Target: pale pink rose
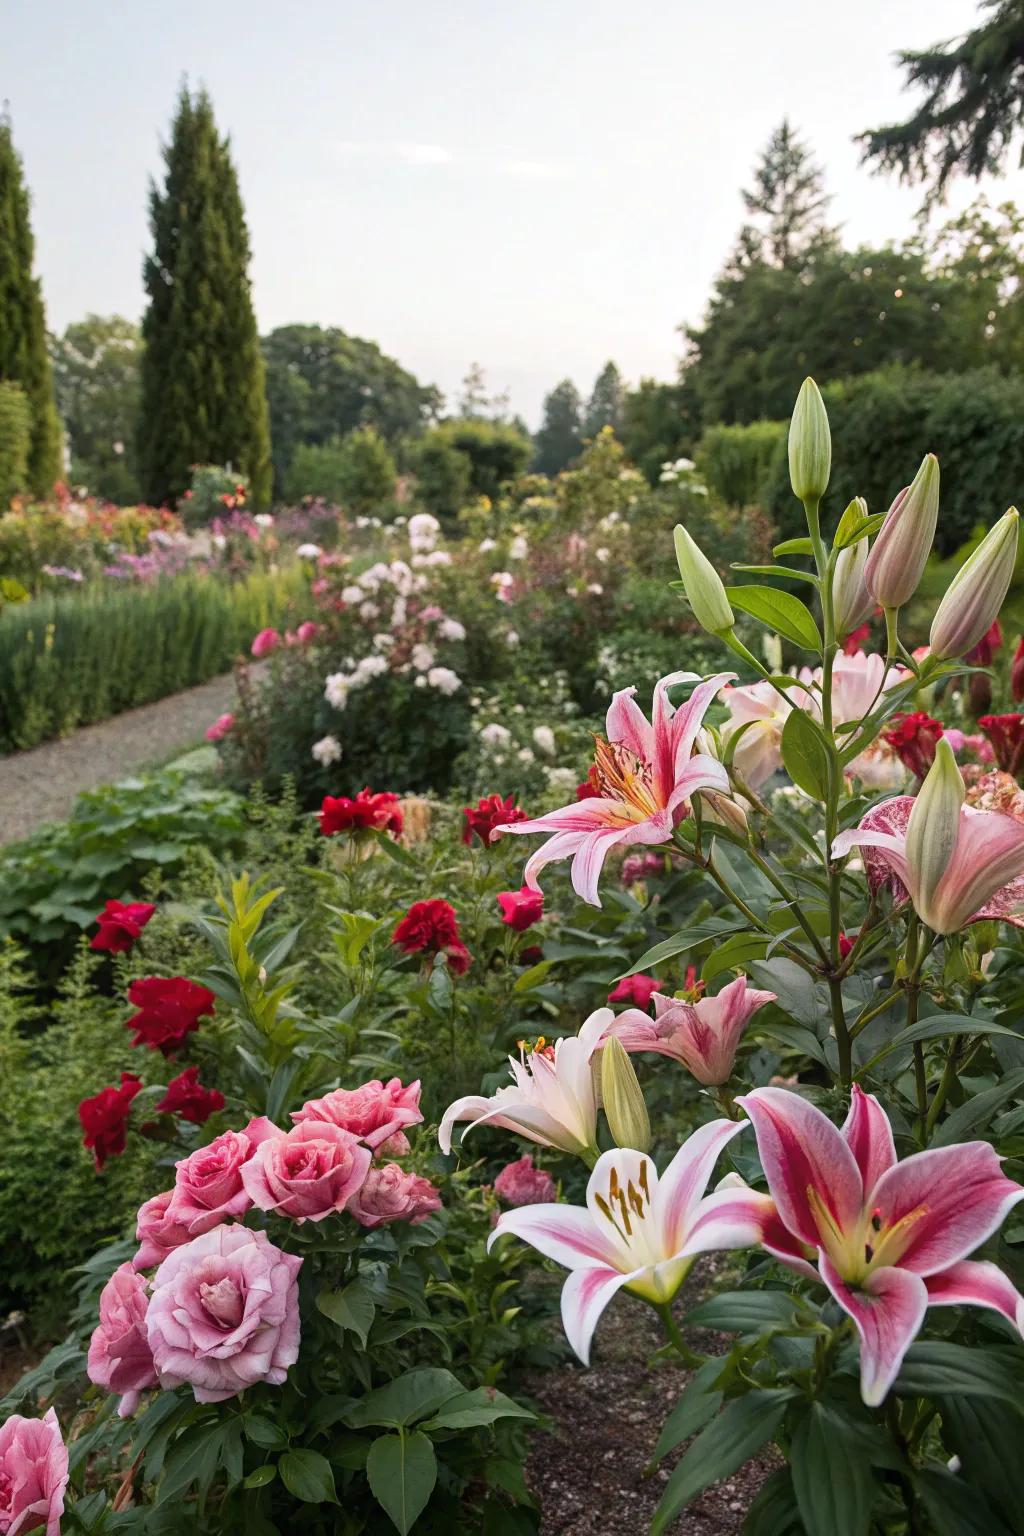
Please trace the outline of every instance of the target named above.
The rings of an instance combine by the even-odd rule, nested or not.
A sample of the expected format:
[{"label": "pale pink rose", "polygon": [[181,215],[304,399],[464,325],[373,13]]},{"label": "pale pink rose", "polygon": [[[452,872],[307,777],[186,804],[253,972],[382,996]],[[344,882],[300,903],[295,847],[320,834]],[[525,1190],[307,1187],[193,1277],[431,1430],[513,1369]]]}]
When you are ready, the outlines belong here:
[{"label": "pale pink rose", "polygon": [[251,654],[256,658],[261,658],[270,654],[282,644],[280,633],[273,628],[266,628],[257,633],[251,644]]},{"label": "pale pink rose", "polygon": [[404,1086],[396,1076],[385,1085],[379,1080],[373,1080],[353,1090],[337,1089],[322,1098],[310,1101],[290,1117],[297,1123],[309,1121],[327,1121],[353,1134],[372,1148],[376,1148],[398,1130],[423,1121],[419,1106],[420,1080]]},{"label": "pale pink rose", "polygon": [[241,1132],[227,1131],[177,1164],[175,1187],[167,1215],[184,1225],[190,1238],[196,1237],[214,1227],[226,1218],[243,1216],[251,1207],[253,1202],[243,1186],[241,1169],[254,1154],[258,1145],[269,1136],[280,1134],[277,1127],[264,1117],[257,1117]]},{"label": "pale pink rose", "polygon": [[45,1532],[45,1536],[59,1536],[69,1469],[68,1454],[55,1413],[51,1407],[42,1419],[30,1419],[17,1414],[11,1416],[0,1427],[0,1533],[4,1536],[20,1536],[29,1532]]},{"label": "pale pink rose", "polygon": [[136,1237],[140,1246],[132,1262],[134,1269],[140,1270],[160,1264],[173,1249],[188,1241],[191,1235],[188,1224],[179,1218],[169,1209],[175,1193],[173,1189],[158,1194],[148,1200],[140,1207],[137,1218]]},{"label": "pale pink rose", "polygon": [[212,742],[218,742],[228,735],[235,725],[235,716],[231,713],[223,713],[206,729],[205,734],[206,739]]},{"label": "pale pink rose", "polygon": [[146,1320],[148,1338],[160,1385],[166,1389],[189,1383],[198,1402],[221,1402],[258,1383],[281,1385],[299,1353],[300,1328],[297,1275],[303,1260],[274,1246],[264,1232],[229,1223],[215,1228],[174,1251],[158,1268]]},{"label": "pale pink rose", "polygon": [[309,1120],[294,1126],[287,1132],[277,1130],[257,1148],[254,1156],[241,1169],[242,1183],[253,1204],[263,1211],[275,1211],[300,1223],[306,1220],[319,1221],[343,1209],[365,1179],[373,1155],[354,1135],[327,1121]]},{"label": "pale pink rose", "polygon": [[146,1317],[148,1302],[146,1283],[130,1263],[124,1263],[115,1271],[101,1293],[99,1304],[99,1323],[92,1336],[88,1351],[87,1370],[90,1381],[121,1397],[118,1413],[121,1418],[128,1417],[136,1410],[141,1392],[157,1385],[152,1354],[146,1334]]},{"label": "pale pink rose", "polygon": [[362,1226],[370,1228],[403,1219],[413,1225],[419,1224],[443,1205],[438,1192],[429,1180],[404,1170],[396,1163],[371,1167],[361,1188],[349,1207],[349,1211]]},{"label": "pale pink rose", "polygon": [[408,1138],[403,1131],[396,1131],[383,1142],[377,1145],[374,1151],[374,1158],[379,1161],[390,1158],[398,1158],[408,1155],[411,1150],[411,1145]]},{"label": "pale pink rose", "polygon": [[533,1204],[554,1202],[556,1195],[556,1185],[550,1174],[543,1170],[535,1168],[531,1155],[526,1155],[504,1167],[494,1181],[494,1191],[506,1205],[517,1207]]}]

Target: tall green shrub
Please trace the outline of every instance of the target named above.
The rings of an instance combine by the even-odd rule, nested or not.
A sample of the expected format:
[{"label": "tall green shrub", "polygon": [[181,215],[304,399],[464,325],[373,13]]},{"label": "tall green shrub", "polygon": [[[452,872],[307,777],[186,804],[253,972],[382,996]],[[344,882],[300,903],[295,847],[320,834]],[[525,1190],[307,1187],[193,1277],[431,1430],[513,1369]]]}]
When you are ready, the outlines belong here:
[{"label": "tall green shrub", "polygon": [[197,463],[229,464],[249,478],[256,506],[267,505],[271,491],[270,443],[264,371],[248,277],[250,245],[237,178],[227,140],[219,136],[210,99],[204,90],[193,96],[183,88],[169,143],[164,150],[166,175],[163,187],[151,186],[149,215],[154,247],[143,268],[149,304],[143,324],[142,404],[140,434],[140,471],[147,499],[156,505],[178,498],[188,485],[190,466]]},{"label": "tall green shrub", "polygon": [[15,495],[26,489],[28,478],[28,466],[31,437],[31,416],[28,398],[21,386],[11,382],[0,382],[0,512],[6,509]]},{"label": "tall green shrub", "polygon": [[[516,427],[498,422],[474,419],[447,421],[425,433],[415,446],[412,465],[421,481],[422,498],[431,511],[441,517],[454,516],[460,503],[445,499],[459,492],[464,496],[486,496],[494,500],[503,485],[524,471],[532,455],[532,443]],[[464,470],[456,470],[454,453],[463,459]]]},{"label": "tall green shrub", "polygon": [[696,449],[696,463],[709,488],[731,507],[751,506],[762,502],[776,458],[786,440],[787,428],[784,422],[760,421],[749,425],[713,426],[705,430]]},{"label": "tall green shrub", "polygon": [[303,443],[296,448],[286,479],[286,498],[296,502],[307,496],[315,496],[360,512],[372,511],[394,497],[397,476],[394,460],[385,440],[372,428],[364,428],[324,444]]}]

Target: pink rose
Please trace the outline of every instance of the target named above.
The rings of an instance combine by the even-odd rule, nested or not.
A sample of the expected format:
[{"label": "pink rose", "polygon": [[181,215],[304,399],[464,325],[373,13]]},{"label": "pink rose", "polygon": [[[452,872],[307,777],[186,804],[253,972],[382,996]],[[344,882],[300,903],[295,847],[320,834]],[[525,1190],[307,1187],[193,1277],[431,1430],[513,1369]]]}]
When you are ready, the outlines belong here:
[{"label": "pink rose", "polygon": [[350,1214],[364,1227],[371,1228],[398,1220],[407,1220],[411,1225],[419,1224],[443,1205],[438,1192],[429,1180],[406,1171],[393,1162],[380,1166],[373,1165],[349,1208]]},{"label": "pink rose", "polygon": [[398,1158],[408,1155],[411,1150],[411,1145],[408,1138],[403,1131],[396,1131],[383,1142],[379,1143],[374,1150],[374,1158],[379,1161],[388,1158]]},{"label": "pink rose", "polygon": [[132,1263],[124,1263],[116,1270],[101,1293],[99,1304],[99,1323],[92,1336],[88,1352],[87,1373],[92,1382],[121,1397],[118,1413],[122,1419],[132,1414],[138,1405],[140,1392],[157,1385],[152,1354],[146,1334],[147,1293],[145,1280],[133,1270]]},{"label": "pink rose", "polygon": [[251,644],[251,653],[254,658],[261,658],[270,654],[282,644],[280,633],[273,628],[266,628],[257,633]]},{"label": "pink rose", "polygon": [[265,1117],[257,1117],[241,1132],[227,1131],[176,1164],[176,1182],[168,1214],[186,1226],[190,1238],[208,1231],[226,1218],[244,1215],[252,1206],[252,1200],[243,1186],[241,1169],[254,1154],[259,1144],[270,1136],[283,1134]]},{"label": "pink rose", "polygon": [[301,1223],[308,1219],[316,1222],[343,1209],[365,1179],[372,1154],[355,1136],[330,1122],[311,1120],[294,1126],[289,1132],[277,1130],[257,1148],[253,1157],[241,1167],[242,1184],[252,1203],[261,1210],[278,1212]]},{"label": "pink rose", "polygon": [[223,713],[206,729],[205,734],[206,739],[212,742],[218,742],[228,735],[235,726],[235,716],[231,713]]},{"label": "pink rose", "polygon": [[5,1536],[17,1536],[45,1529],[45,1536],[60,1536],[60,1525],[69,1473],[69,1460],[55,1412],[51,1407],[42,1419],[29,1419],[17,1414],[11,1416],[0,1427],[0,1531]]},{"label": "pink rose", "polygon": [[405,1087],[396,1076],[385,1085],[379,1080],[373,1080],[353,1090],[337,1089],[322,1098],[310,1101],[290,1117],[297,1123],[312,1121],[327,1121],[351,1133],[375,1149],[397,1131],[424,1120],[419,1108],[420,1090],[419,1079]]},{"label": "pink rose", "polygon": [[136,1271],[161,1264],[169,1253],[189,1240],[191,1235],[188,1223],[169,1210],[176,1190],[168,1190],[155,1195],[140,1207],[137,1218],[136,1238],[140,1246],[131,1263]]},{"label": "pink rose", "polygon": [[509,1164],[499,1173],[494,1182],[494,1191],[506,1205],[515,1207],[555,1201],[556,1187],[553,1179],[546,1171],[535,1168],[531,1155],[525,1155],[519,1159]]},{"label": "pink rose", "polygon": [[258,1383],[281,1385],[299,1353],[300,1326],[297,1277],[303,1259],[278,1250],[263,1232],[233,1224],[219,1226],[175,1250],[157,1270],[146,1320],[147,1333],[160,1385],[166,1389],[189,1383],[198,1402],[221,1402]]}]

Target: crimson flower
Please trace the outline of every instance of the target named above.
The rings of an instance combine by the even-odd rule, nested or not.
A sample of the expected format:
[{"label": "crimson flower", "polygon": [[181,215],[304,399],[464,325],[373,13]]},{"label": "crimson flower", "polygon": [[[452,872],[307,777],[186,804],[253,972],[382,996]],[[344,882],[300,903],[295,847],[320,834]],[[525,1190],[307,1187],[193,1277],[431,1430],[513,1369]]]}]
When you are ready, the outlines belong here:
[{"label": "crimson flower", "polygon": [[865,622],[854,629],[847,635],[843,643],[843,650],[844,654],[852,656],[862,649],[865,643],[870,639],[871,629],[870,623]]},{"label": "crimson flower", "polygon": [[608,1002],[627,1002],[638,1008],[647,1009],[653,994],[659,991],[661,984],[656,978],[641,974],[637,974],[622,979],[608,994]]},{"label": "crimson flower", "polygon": [[1011,690],[1013,699],[1017,702],[1024,700],[1024,636],[1022,636],[1015,652],[1011,666]]},{"label": "crimson flower", "polygon": [[544,902],[543,893],[524,886],[518,891],[509,891],[498,893],[497,900],[502,912],[502,922],[517,932],[523,932],[542,918]]},{"label": "crimson flower", "polygon": [[995,651],[1002,647],[1003,639],[1001,628],[998,618],[972,649],[967,652],[963,658],[966,663],[977,666],[991,666]]},{"label": "crimson flower", "polygon": [[979,726],[991,743],[999,769],[1016,777],[1024,762],[1024,717],[1019,712],[1001,715],[984,715],[979,720]]},{"label": "crimson flower", "polygon": [[401,833],[403,826],[403,814],[398,804],[399,796],[390,792],[374,792],[367,786],[353,798],[345,796],[324,798],[319,814],[321,831],[326,837],[344,832],[356,832],[367,830],[390,832],[397,838]]},{"label": "crimson flower", "polygon": [[224,1095],[218,1090],[204,1087],[198,1081],[198,1067],[192,1066],[168,1083],[166,1095],[154,1106],[157,1112],[179,1115],[183,1119],[195,1124],[203,1124],[211,1115],[224,1107],[225,1102]]},{"label": "crimson flower", "polygon": [[470,845],[475,834],[484,846],[489,846],[493,831],[497,826],[527,820],[526,813],[515,804],[511,795],[504,799],[495,793],[480,799],[476,808],[467,806],[462,809],[465,823],[461,836],[463,844]]},{"label": "crimson flower", "polygon": [[447,957],[449,969],[455,974],[464,974],[471,962],[471,956],[461,937],[454,908],[446,900],[434,898],[413,903],[392,933],[392,942],[407,953],[423,953],[432,957],[443,952]]},{"label": "crimson flower", "polygon": [[144,903],[122,903],[116,900],[107,900],[103,911],[95,918],[100,929],[91,941],[91,948],[98,951],[123,952],[130,949],[156,911],[155,905]]},{"label": "crimson flower", "polygon": [[125,1150],[127,1125],[131,1102],[143,1086],[140,1077],[123,1071],[120,1087],[106,1086],[96,1096],[82,1100],[78,1107],[78,1115],[84,1133],[83,1145],[93,1151],[96,1169],[100,1172],[109,1157],[122,1154]]},{"label": "crimson flower", "polygon": [[598,768],[596,764],[592,764],[588,769],[586,779],[576,787],[576,797],[577,801],[593,798],[599,798],[603,795]]},{"label": "crimson flower", "polygon": [[896,716],[890,728],[882,733],[883,739],[896,753],[905,766],[920,779],[924,778],[934,761],[936,744],[943,734],[942,724],[923,711]]},{"label": "crimson flower", "polygon": [[167,1056],[180,1047],[189,1033],[197,1029],[200,1017],[214,1013],[215,994],[208,989],[183,977],[162,978],[150,977],[133,980],[128,989],[128,999],[140,1010],[126,1021],[126,1027],[135,1031],[132,1046],[144,1045]]}]

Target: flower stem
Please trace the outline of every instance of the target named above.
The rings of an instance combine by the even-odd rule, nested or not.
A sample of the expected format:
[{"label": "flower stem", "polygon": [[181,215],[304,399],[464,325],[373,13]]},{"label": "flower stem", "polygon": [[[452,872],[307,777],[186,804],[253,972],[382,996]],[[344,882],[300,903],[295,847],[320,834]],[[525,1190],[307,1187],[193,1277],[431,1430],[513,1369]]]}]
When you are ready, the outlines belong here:
[{"label": "flower stem", "polygon": [[707,1358],[690,1349],[685,1341],[672,1313],[670,1303],[654,1304],[662,1323],[669,1341],[688,1369],[695,1370],[704,1364]]}]

